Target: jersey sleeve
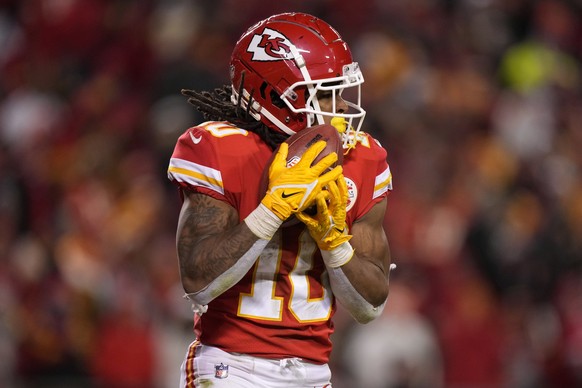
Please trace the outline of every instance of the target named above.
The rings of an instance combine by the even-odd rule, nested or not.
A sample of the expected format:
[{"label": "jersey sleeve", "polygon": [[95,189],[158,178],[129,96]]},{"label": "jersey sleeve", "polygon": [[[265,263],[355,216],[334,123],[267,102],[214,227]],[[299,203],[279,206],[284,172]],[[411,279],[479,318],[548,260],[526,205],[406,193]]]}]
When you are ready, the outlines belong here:
[{"label": "jersey sleeve", "polygon": [[214,122],[210,121],[189,129],[178,139],[168,167],[168,178],[180,188],[207,195],[226,202],[236,209],[241,219],[247,216],[258,205],[259,199],[260,180],[266,164],[273,152],[260,138],[257,134],[237,127],[227,122]]},{"label": "jersey sleeve", "polygon": [[170,160],[168,170],[168,178],[181,189],[186,189],[208,195],[220,200],[228,201],[221,171],[220,160],[213,137],[205,130],[199,127],[194,127],[189,129],[181,135],[177,142]]},{"label": "jersey sleeve", "polygon": [[355,149],[351,151],[344,160],[344,174],[348,188],[348,218],[350,222],[354,222],[365,214],[377,203],[383,200],[389,193],[392,189],[392,174],[387,159],[387,152],[378,141],[368,134],[361,134],[364,136]]},{"label": "jersey sleeve", "polygon": [[393,188],[392,181],[392,174],[389,165],[387,161],[387,153],[385,149],[374,139],[371,140],[378,146],[378,161],[376,171],[376,175],[374,181],[374,188],[372,196],[373,199],[386,197]]}]

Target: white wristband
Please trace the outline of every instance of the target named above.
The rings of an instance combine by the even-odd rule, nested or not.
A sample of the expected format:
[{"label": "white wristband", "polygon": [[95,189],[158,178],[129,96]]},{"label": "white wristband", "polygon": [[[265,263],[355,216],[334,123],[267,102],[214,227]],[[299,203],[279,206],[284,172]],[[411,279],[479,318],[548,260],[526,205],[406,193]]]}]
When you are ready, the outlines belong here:
[{"label": "white wristband", "polygon": [[329,251],[322,250],[321,252],[323,260],[326,266],[330,268],[337,268],[345,264],[350,261],[353,256],[354,252],[353,248],[349,242],[345,242],[337,247]]},{"label": "white wristband", "polygon": [[279,228],[283,222],[279,217],[263,204],[261,203],[258,207],[247,216],[244,221],[249,229],[258,237],[265,240],[270,240]]}]

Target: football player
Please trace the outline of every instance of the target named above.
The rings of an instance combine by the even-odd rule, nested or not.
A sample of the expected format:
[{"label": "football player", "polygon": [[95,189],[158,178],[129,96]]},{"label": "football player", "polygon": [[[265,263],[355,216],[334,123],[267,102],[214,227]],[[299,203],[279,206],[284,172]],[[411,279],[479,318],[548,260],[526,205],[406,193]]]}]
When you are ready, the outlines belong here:
[{"label": "football player", "polygon": [[[386,160],[387,153],[377,141],[361,130],[365,112],[360,105],[360,87],[365,80],[346,43],[334,29],[321,19],[303,13],[284,13],[267,18],[247,30],[235,44],[230,63],[231,84],[210,92],[182,91],[208,121],[188,129],[179,137],[169,164],[168,176],[178,186],[183,202],[177,229],[177,251],[183,287],[193,306],[195,339],[188,349],[181,371],[181,387],[331,387],[331,374],[328,364],[331,349],[332,319],[338,302],[360,323],[370,322],[381,314],[388,296],[388,281],[391,263],[389,247],[383,227],[387,195],[392,186],[392,176]],[[331,168],[337,161],[336,152],[311,165],[326,144],[318,141],[304,153],[299,163],[286,166],[288,148],[285,139],[311,126],[330,123],[340,132],[343,143],[343,165]],[[268,192],[258,192],[263,169],[268,169]],[[301,187],[290,195],[284,191],[285,187]],[[275,150],[276,154],[270,165],[266,165]]]}]

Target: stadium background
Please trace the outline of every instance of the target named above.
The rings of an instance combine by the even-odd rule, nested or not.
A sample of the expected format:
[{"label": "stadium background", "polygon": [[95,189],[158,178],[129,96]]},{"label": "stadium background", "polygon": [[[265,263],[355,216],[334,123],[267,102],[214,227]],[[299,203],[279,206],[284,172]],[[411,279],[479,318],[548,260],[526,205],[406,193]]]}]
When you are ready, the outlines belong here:
[{"label": "stadium background", "polygon": [[306,11],[323,18],[339,30],[364,70],[366,127],[388,150],[395,183],[385,224],[398,269],[392,274],[390,303],[382,319],[359,328],[340,310],[333,359],[334,387],[561,387],[582,385],[582,104],[581,71],[582,48],[581,1],[539,0],[279,1],[271,5],[259,0],[186,1],[182,0],[0,0],[0,387],[176,387],[179,367],[191,335],[191,314],[180,287],[173,245],[179,198],[165,177],[167,162],[178,134],[200,118],[179,94],[180,88],[209,89],[227,82],[229,54],[236,40],[247,27],[270,14],[290,10]]}]

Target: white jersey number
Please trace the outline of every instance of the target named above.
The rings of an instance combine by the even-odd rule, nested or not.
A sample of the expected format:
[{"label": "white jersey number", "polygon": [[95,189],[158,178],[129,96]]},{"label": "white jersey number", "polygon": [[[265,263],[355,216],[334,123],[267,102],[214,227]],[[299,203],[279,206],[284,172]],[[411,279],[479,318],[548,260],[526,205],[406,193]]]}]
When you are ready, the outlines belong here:
[{"label": "white jersey number", "polygon": [[[288,275],[292,290],[288,306],[290,312],[300,323],[325,321],[329,319],[332,307],[332,295],[327,276],[322,276],[323,293],[322,297],[312,298],[307,273],[313,266],[313,256],[317,247],[306,231],[300,234],[298,254],[293,268]],[[239,300],[238,315],[250,318],[277,321],[282,320],[284,301],[283,297],[275,296],[276,282],[279,275],[279,269],[281,257],[280,248],[276,242],[276,236],[264,250],[258,260],[253,278],[251,293],[241,293]]]}]

